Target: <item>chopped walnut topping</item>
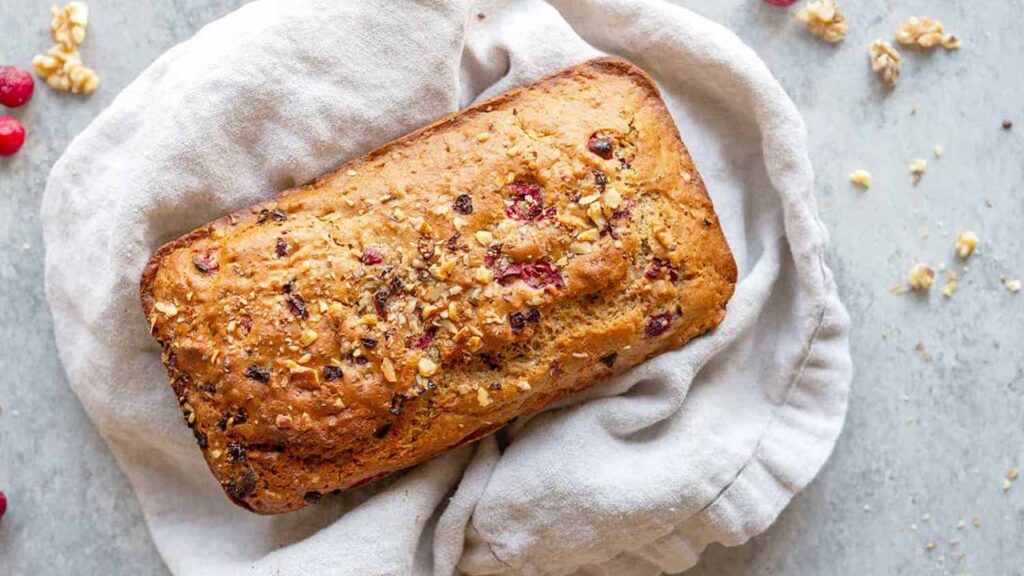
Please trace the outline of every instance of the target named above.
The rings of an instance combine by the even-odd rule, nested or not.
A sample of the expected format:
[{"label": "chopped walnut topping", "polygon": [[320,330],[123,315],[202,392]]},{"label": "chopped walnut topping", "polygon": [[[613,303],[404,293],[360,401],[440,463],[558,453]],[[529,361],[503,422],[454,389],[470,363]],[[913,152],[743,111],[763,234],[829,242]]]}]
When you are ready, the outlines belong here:
[{"label": "chopped walnut topping", "polygon": [[928,168],[927,159],[919,158],[913,160],[909,165],[909,171],[911,172],[913,185],[917,185]]},{"label": "chopped walnut topping", "polygon": [[487,284],[491,282],[494,278],[494,271],[486,267],[478,267],[475,272],[475,280],[481,284]]},{"label": "chopped walnut topping", "polygon": [[954,294],[958,286],[958,275],[955,271],[951,270],[946,273],[946,276],[942,291],[942,295],[947,298],[951,298]]},{"label": "chopped walnut topping", "polygon": [[932,268],[922,263],[918,263],[911,267],[909,274],[909,284],[912,289],[920,291],[926,291],[930,289],[934,281],[935,272]]},{"label": "chopped walnut topping", "polygon": [[392,361],[388,358],[384,358],[381,363],[380,367],[385,379],[389,382],[393,383],[397,381],[397,377]]},{"label": "chopped walnut topping", "polygon": [[848,23],[843,16],[838,3],[834,0],[811,0],[796,13],[796,19],[805,24],[809,32],[820,37],[829,42],[835,43],[841,41],[846,35],[848,28]]},{"label": "chopped walnut topping", "polygon": [[478,402],[481,407],[486,407],[492,403],[490,396],[486,388],[480,386],[477,390],[477,398]]},{"label": "chopped walnut topping", "polygon": [[291,416],[286,414],[278,414],[275,419],[275,427],[282,429],[289,429],[293,428],[293,420]]},{"label": "chopped walnut topping", "polygon": [[603,201],[604,205],[613,210],[617,209],[621,206],[622,198],[619,192],[614,188],[609,188],[604,194]]},{"label": "chopped walnut topping", "polygon": [[46,54],[38,55],[33,58],[32,65],[36,72],[45,79],[50,87],[58,90],[90,94],[99,87],[99,79],[95,72],[83,64],[78,48],[85,39],[85,30],[88,23],[88,8],[83,2],[70,2],[62,9],[55,6],[51,6],[51,35],[56,44],[49,49]]},{"label": "chopped walnut topping", "polygon": [[905,23],[901,25],[896,35],[896,41],[903,45],[915,45],[927,49],[940,45],[949,51],[961,47],[961,40],[956,36],[945,33],[943,25],[939,21],[926,17],[911,17]]},{"label": "chopped walnut topping", "polygon": [[862,187],[867,188],[871,186],[871,174],[867,170],[857,169],[852,172],[850,176],[850,181]]},{"label": "chopped walnut topping", "polygon": [[178,312],[178,308],[172,303],[156,302],[154,305],[154,309],[168,317],[176,316]]},{"label": "chopped walnut topping", "polygon": [[524,381],[519,381],[517,384],[517,388],[523,391],[526,391],[531,389],[530,385],[527,381],[523,380]]},{"label": "chopped walnut topping", "polygon": [[318,334],[315,330],[309,329],[305,329],[300,337],[300,341],[303,346],[307,346],[315,342],[318,338]]},{"label": "chopped walnut topping", "polygon": [[488,231],[483,230],[475,232],[475,237],[477,241],[481,246],[488,247],[493,243],[493,235]]},{"label": "chopped walnut topping", "polygon": [[876,73],[883,84],[890,88],[894,88],[899,81],[900,73],[901,55],[888,41],[877,39],[869,45],[869,52],[872,69]]},{"label": "chopped walnut topping", "polygon": [[955,244],[955,248],[957,255],[960,259],[965,260],[971,256],[979,242],[979,239],[975,232],[967,230],[959,234]]},{"label": "chopped walnut topping", "polygon": [[1012,293],[1016,293],[1020,291],[1022,287],[1022,283],[1020,279],[1003,278],[1002,281],[1006,289]]},{"label": "chopped walnut topping", "polygon": [[428,358],[423,357],[418,360],[418,373],[425,378],[433,376],[437,372],[438,368],[434,362]]}]

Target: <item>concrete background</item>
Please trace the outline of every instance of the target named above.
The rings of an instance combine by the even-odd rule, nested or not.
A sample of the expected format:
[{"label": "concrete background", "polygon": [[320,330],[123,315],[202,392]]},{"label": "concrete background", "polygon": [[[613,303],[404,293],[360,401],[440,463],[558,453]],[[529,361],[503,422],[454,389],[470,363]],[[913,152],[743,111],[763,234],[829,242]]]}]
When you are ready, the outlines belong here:
[{"label": "concrete background", "polygon": [[[1024,466],[1024,294],[1009,294],[999,279],[1024,276],[1024,195],[1024,36],[1020,32],[1023,0],[846,2],[851,34],[835,47],[804,34],[789,11],[750,0],[677,1],[730,27],[761,54],[803,112],[809,129],[821,211],[834,239],[832,260],[840,292],[853,318],[852,345],[856,370],[846,429],[823,472],[765,534],[738,548],[710,547],[691,575],[852,574],[1024,574],[1024,479],[1004,492],[1003,479],[1010,467]],[[239,0],[91,0],[93,17],[83,54],[103,78],[99,92],[89,98],[57,94],[40,84],[31,105],[14,111],[31,133],[19,156],[0,160],[0,399],[0,487],[10,498],[9,512],[0,524],[0,574],[154,575],[167,573],[151,542],[132,492],[66,383],[56,352],[42,284],[43,254],[38,212],[47,172],[68,142],[156,56],[243,2]],[[904,53],[903,79],[894,94],[882,89],[869,70],[865,46],[876,37],[892,38],[899,22],[911,15],[932,15],[965,40],[960,52]],[[951,248],[957,232],[974,228],[983,240],[954,297],[891,295],[886,288],[902,281],[909,266],[919,260],[960,269]],[[0,10],[0,62],[27,66],[33,55],[48,48],[46,0],[4,0]],[[848,183],[848,172],[861,166],[873,172],[875,184],[865,192]],[[911,186],[907,164],[917,157],[929,159],[930,168],[918,187]],[[935,143],[945,147],[943,158],[932,156]],[[1002,120],[1015,120],[1018,126],[1004,131]]]}]

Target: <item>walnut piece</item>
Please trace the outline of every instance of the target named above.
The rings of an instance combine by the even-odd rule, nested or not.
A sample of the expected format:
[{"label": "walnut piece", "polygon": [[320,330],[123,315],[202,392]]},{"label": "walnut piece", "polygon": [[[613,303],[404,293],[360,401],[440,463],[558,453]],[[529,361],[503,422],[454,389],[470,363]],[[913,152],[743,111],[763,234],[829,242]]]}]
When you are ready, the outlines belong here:
[{"label": "walnut piece", "polygon": [[70,2],[62,10],[54,5],[51,9],[51,35],[56,43],[46,53],[35,56],[32,61],[33,67],[38,74],[45,79],[50,87],[57,90],[89,94],[95,92],[101,82],[94,70],[84,65],[78,49],[85,37],[85,31],[88,21],[88,8],[83,2]]},{"label": "walnut piece", "polygon": [[829,42],[835,43],[841,41],[846,35],[848,28],[848,23],[843,16],[838,3],[834,0],[811,0],[796,13],[796,19],[805,24],[809,32],[820,37]]},{"label": "walnut piece", "polygon": [[951,270],[946,273],[944,285],[942,291],[942,295],[947,298],[951,298],[954,294],[958,286],[958,275],[955,271]]},{"label": "walnut piece", "polygon": [[909,170],[912,176],[912,183],[916,186],[920,181],[928,166],[927,159],[919,158],[912,161],[909,165]]},{"label": "walnut piece", "polygon": [[934,281],[935,272],[932,268],[922,263],[918,263],[911,267],[909,274],[909,284],[912,289],[920,291],[926,291],[930,289]]},{"label": "walnut piece", "polygon": [[901,25],[897,32],[896,37],[897,42],[903,45],[914,45],[927,49],[931,49],[939,45],[948,50],[958,49],[961,45],[961,39],[951,34],[946,34],[943,26],[939,21],[926,17],[911,17]]},{"label": "walnut piece", "polygon": [[887,41],[881,39],[877,39],[869,45],[869,52],[872,69],[877,75],[884,85],[890,88],[894,88],[899,81],[900,73],[901,56],[897,50]]},{"label": "walnut piece", "polygon": [[852,172],[850,176],[850,181],[855,184],[865,188],[869,188],[871,184],[871,174],[867,170],[861,169],[857,169]]},{"label": "walnut piece", "polygon": [[1020,291],[1022,287],[1022,283],[1020,279],[1003,278],[1002,281],[1006,289],[1012,293],[1016,293]]},{"label": "walnut piece", "polygon": [[975,249],[979,242],[979,239],[975,232],[968,230],[958,235],[955,245],[955,249],[958,256],[961,260],[965,260],[969,258]]}]

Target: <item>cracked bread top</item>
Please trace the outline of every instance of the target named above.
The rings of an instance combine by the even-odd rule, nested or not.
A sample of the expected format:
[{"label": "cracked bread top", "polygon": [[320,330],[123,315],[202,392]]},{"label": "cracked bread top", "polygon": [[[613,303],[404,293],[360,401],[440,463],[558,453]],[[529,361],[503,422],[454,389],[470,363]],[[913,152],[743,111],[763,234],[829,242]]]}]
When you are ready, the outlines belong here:
[{"label": "cracked bread top", "polygon": [[348,163],[326,177],[220,219],[160,248],[145,269],[141,285],[143,308],[163,354],[175,396],[214,475],[234,502],[262,514],[288,511],[419,462],[500,428],[507,422],[708,331],[721,322],[736,280],[736,267],[703,184],[650,77],[622,60],[604,58],[583,63],[444,119]]}]

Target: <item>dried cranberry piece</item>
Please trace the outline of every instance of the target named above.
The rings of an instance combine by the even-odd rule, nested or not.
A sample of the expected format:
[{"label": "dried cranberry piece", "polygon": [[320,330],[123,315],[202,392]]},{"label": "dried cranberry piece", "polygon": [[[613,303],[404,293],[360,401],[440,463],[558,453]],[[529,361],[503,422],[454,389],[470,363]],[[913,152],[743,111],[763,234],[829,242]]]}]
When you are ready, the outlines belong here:
[{"label": "dried cranberry piece", "polygon": [[498,272],[499,283],[506,284],[520,278],[530,287],[540,289],[550,285],[561,289],[565,283],[556,267],[546,260],[527,260],[519,262],[513,262]]},{"label": "dried cranberry piece", "polygon": [[434,256],[434,241],[429,237],[424,236],[424,237],[419,238],[417,245],[418,250],[423,260],[429,262]]},{"label": "dried cranberry piece", "polygon": [[515,312],[510,314],[508,318],[511,329],[513,333],[521,333],[525,329],[526,325],[526,318],[521,312]]},{"label": "dried cranberry piece", "polygon": [[525,315],[526,321],[530,323],[537,323],[540,321],[541,317],[540,311],[536,308],[530,308]]},{"label": "dried cranberry piece", "polygon": [[285,221],[287,217],[286,213],[278,209],[274,209],[276,210],[271,211],[270,215],[273,220],[280,222]]},{"label": "dried cranberry piece", "polygon": [[413,347],[420,350],[427,349],[432,343],[436,336],[437,328],[435,327],[429,327],[426,331],[415,343]]},{"label": "dried cranberry piece", "polygon": [[592,173],[595,179],[595,187],[598,191],[603,192],[605,191],[607,183],[607,177],[605,173],[601,170],[593,169]]},{"label": "dried cranberry piece", "polygon": [[270,382],[270,371],[258,365],[253,364],[246,368],[244,373],[245,377],[254,380],[264,383]]},{"label": "dried cranberry piece", "polygon": [[197,430],[193,430],[194,436],[196,438],[197,444],[200,449],[205,450],[208,446],[208,438],[206,434]]},{"label": "dried cranberry piece", "polygon": [[588,150],[597,155],[605,159],[610,159],[613,154],[613,143],[608,137],[598,132],[594,132],[589,138],[587,144]]},{"label": "dried cranberry piece", "polygon": [[512,193],[511,198],[512,202],[506,209],[506,215],[510,218],[525,221],[538,221],[545,216],[543,201],[543,190],[539,185],[533,184],[515,183],[510,186]]},{"label": "dried cranberry piece", "polygon": [[503,244],[495,244],[488,247],[483,258],[484,264],[488,267],[493,267],[502,254]]},{"label": "dried cranberry piece", "polygon": [[248,316],[243,316],[240,321],[240,325],[248,332],[252,331],[253,322],[252,318]]},{"label": "dried cranberry piece", "polygon": [[480,353],[479,356],[480,360],[492,370],[501,370],[501,365],[488,353]]},{"label": "dried cranberry piece", "polygon": [[562,365],[560,361],[556,359],[551,361],[549,365],[549,373],[552,375],[556,375],[562,373]]},{"label": "dried cranberry piece", "polygon": [[246,450],[240,443],[229,443],[226,449],[227,458],[231,462],[235,462],[244,461],[246,458]]},{"label": "dried cranberry piece", "polygon": [[287,241],[283,238],[277,238],[275,248],[275,253],[277,257],[286,257],[289,253],[289,245]]},{"label": "dried cranberry piece", "polygon": [[453,206],[453,210],[458,213],[463,215],[467,215],[473,213],[473,206],[471,197],[466,194],[460,194],[455,200]]},{"label": "dried cranberry piece", "polygon": [[404,285],[402,281],[398,276],[394,276],[389,283],[389,288],[392,294],[397,294],[401,293],[404,289]]},{"label": "dried cranberry piece", "polygon": [[219,264],[209,251],[202,255],[197,254],[193,258],[193,263],[197,270],[203,273],[216,273],[220,268]]},{"label": "dried cranberry piece", "polygon": [[256,474],[251,468],[247,468],[241,477],[230,480],[225,486],[228,493],[236,499],[241,500],[253,494],[256,488],[256,484],[258,478]]},{"label": "dried cranberry piece", "polygon": [[501,382],[491,382],[488,384],[488,388],[493,391],[500,391],[502,388]]},{"label": "dried cranberry piece", "polygon": [[362,345],[366,348],[372,349],[378,344],[377,340],[370,338],[362,338],[361,341]]},{"label": "dried cranberry piece", "polygon": [[294,280],[291,280],[282,285],[282,292],[285,294],[291,294],[294,288]]},{"label": "dried cranberry piece", "polygon": [[364,365],[368,364],[369,360],[367,357],[363,356],[359,356],[355,357],[351,357],[352,362],[356,364],[357,365]]},{"label": "dried cranberry piece", "polygon": [[396,416],[400,414],[404,406],[406,399],[403,395],[396,393],[392,393],[389,411]]},{"label": "dried cranberry piece", "polygon": [[312,504],[316,504],[320,502],[323,498],[323,494],[319,492],[314,491],[310,491],[305,493],[303,497],[305,502]]},{"label": "dried cranberry piece", "polygon": [[387,319],[387,301],[390,296],[388,289],[379,289],[373,296],[373,302],[376,313],[383,319]]},{"label": "dried cranberry piece", "polygon": [[323,367],[324,380],[328,382],[339,381],[343,376],[343,372],[341,368],[334,366],[329,365]]},{"label": "dried cranberry piece", "polygon": [[607,367],[612,368],[616,361],[618,356],[617,352],[613,352],[599,358],[599,361]]},{"label": "dried cranberry piece", "polygon": [[303,299],[299,294],[290,293],[286,296],[286,300],[288,307],[292,314],[302,319],[308,319],[308,311],[305,303]]},{"label": "dried cranberry piece", "polygon": [[456,231],[445,243],[446,248],[450,251],[456,251],[465,248],[463,245],[459,244],[459,240],[462,236],[461,232]]},{"label": "dried cranberry piece", "polygon": [[286,219],[286,215],[283,211],[276,209],[272,211],[267,209],[261,209],[257,218],[257,223],[264,223],[271,218],[276,221],[283,221]]},{"label": "dried cranberry piece", "polygon": [[365,265],[375,265],[384,261],[384,253],[378,248],[372,246],[365,249],[360,259],[361,263]]},{"label": "dried cranberry piece", "polygon": [[383,439],[388,433],[392,427],[392,423],[387,423],[382,425],[376,429],[374,433],[374,437],[378,439]]},{"label": "dried cranberry piece", "polygon": [[672,313],[668,312],[651,317],[647,325],[645,332],[648,337],[655,337],[660,335],[668,329],[672,320]]},{"label": "dried cranberry piece", "polygon": [[678,282],[680,276],[678,269],[674,266],[666,259],[658,257],[654,257],[645,272],[645,276],[650,279],[659,279],[664,273],[672,283]]},{"label": "dried cranberry piece", "polygon": [[233,418],[233,425],[239,425],[245,423],[247,420],[247,411],[243,408],[239,408],[235,414]]}]

